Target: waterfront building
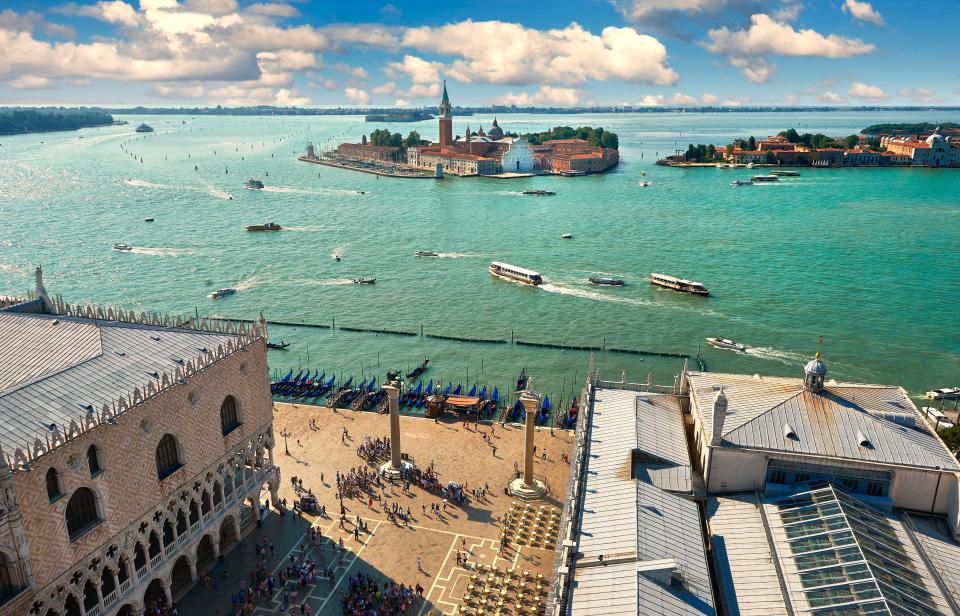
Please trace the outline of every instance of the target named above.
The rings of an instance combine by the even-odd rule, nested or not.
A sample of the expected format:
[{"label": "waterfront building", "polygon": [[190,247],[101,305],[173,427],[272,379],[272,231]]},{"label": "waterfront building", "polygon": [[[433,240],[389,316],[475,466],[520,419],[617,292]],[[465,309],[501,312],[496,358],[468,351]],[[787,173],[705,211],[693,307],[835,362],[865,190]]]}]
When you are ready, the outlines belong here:
[{"label": "waterfront building", "polygon": [[740,164],[758,164],[767,162],[769,152],[758,150],[745,150],[735,149],[732,156],[735,163]]},{"label": "waterfront building", "polygon": [[348,159],[360,161],[396,162],[400,155],[400,148],[396,147],[378,146],[369,143],[365,144],[341,143],[335,151],[336,155]]},{"label": "waterfront building", "polygon": [[529,173],[534,171],[534,162],[533,153],[525,137],[519,137],[511,142],[508,148],[501,157],[501,171],[507,173]]},{"label": "waterfront building", "polygon": [[671,387],[602,380],[592,368],[581,400],[571,473],[548,614],[554,616],[660,614],[734,614],[763,616],[797,614],[960,614],[960,586],[953,581],[960,562],[960,464],[900,387],[836,382],[829,378],[826,363],[817,355],[796,378],[683,371]]},{"label": "waterfront building", "polygon": [[547,140],[535,148],[533,154],[536,168],[544,172],[561,173],[568,171],[580,171],[586,173],[594,173],[603,171],[616,166],[619,162],[619,151],[615,149],[592,146],[585,140],[581,139]]},{"label": "waterfront building", "polygon": [[881,163],[881,153],[862,148],[849,149],[844,151],[844,158],[843,162],[844,166],[879,166]]},{"label": "waterfront building", "polygon": [[8,300],[0,304],[0,413],[5,425],[0,437],[0,613],[37,616],[142,615],[150,603],[177,599],[259,520],[261,492],[266,485],[275,502],[280,475],[273,463],[272,401],[269,390],[264,323],[237,327],[198,319],[182,320],[95,306],[72,305],[47,295],[38,269],[36,293],[26,300]]},{"label": "waterfront building", "polygon": [[919,135],[906,137],[894,136],[887,136],[881,137],[881,145],[885,147],[887,151],[910,157],[913,165],[933,167],[960,167],[960,147],[952,138],[944,137],[939,128],[925,138]]},{"label": "waterfront building", "polygon": [[767,139],[757,142],[757,149],[760,151],[792,151],[795,149],[795,145],[782,136],[777,135],[775,136],[768,136]]}]

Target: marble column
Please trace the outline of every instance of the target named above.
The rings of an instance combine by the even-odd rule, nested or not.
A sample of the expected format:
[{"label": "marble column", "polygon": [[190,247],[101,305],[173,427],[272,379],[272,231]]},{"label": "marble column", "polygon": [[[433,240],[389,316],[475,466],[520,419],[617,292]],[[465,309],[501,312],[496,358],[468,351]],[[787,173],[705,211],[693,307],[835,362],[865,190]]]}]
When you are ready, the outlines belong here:
[{"label": "marble column", "polygon": [[508,488],[511,495],[524,500],[537,500],[543,497],[547,491],[547,487],[545,483],[534,476],[534,447],[536,415],[538,411],[540,403],[539,397],[527,390],[521,394],[520,400],[525,410],[525,435],[523,477],[511,481]]},{"label": "marble column", "polygon": [[390,462],[383,464],[380,468],[380,473],[387,478],[391,480],[396,480],[401,478],[402,461],[400,433],[399,398],[399,389],[392,385],[385,385],[383,388],[387,394],[390,426],[390,438],[391,458]]}]

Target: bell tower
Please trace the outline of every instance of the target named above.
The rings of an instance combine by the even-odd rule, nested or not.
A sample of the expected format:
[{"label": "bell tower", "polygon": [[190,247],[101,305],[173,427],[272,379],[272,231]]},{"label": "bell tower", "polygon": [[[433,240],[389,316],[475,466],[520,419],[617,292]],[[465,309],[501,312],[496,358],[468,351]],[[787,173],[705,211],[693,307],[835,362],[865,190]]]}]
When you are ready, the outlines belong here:
[{"label": "bell tower", "polygon": [[446,82],[444,79],[442,98],[438,109],[439,115],[438,119],[439,123],[439,143],[442,150],[453,144],[452,117],[452,107],[449,100],[446,86]]}]

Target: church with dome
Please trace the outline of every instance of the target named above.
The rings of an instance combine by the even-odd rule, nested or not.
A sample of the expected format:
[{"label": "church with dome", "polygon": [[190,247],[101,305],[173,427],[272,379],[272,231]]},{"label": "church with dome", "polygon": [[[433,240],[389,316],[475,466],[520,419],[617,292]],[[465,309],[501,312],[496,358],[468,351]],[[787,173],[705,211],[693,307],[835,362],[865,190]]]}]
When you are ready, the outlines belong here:
[{"label": "church with dome", "polygon": [[960,167],[960,140],[954,136],[944,136],[938,126],[935,131],[929,135],[895,136],[882,136],[881,143],[889,153],[909,157],[913,166],[941,167]]}]

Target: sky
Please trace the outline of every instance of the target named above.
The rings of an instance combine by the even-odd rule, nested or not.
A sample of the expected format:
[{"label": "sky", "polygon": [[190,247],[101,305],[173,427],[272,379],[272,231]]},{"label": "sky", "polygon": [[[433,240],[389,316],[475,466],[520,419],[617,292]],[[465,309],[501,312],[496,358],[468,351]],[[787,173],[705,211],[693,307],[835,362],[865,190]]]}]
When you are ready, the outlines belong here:
[{"label": "sky", "polygon": [[960,105],[960,70],[952,59],[951,29],[960,17],[959,0],[613,0],[389,0],[4,0],[0,5],[0,104],[205,106],[209,105],[356,106],[397,107],[436,105],[445,78],[454,105],[585,106]]}]

